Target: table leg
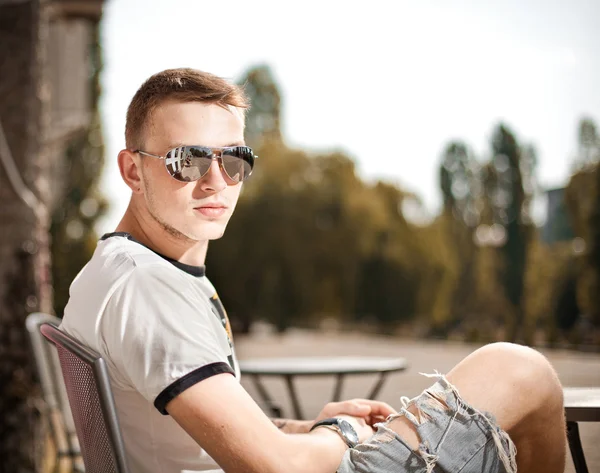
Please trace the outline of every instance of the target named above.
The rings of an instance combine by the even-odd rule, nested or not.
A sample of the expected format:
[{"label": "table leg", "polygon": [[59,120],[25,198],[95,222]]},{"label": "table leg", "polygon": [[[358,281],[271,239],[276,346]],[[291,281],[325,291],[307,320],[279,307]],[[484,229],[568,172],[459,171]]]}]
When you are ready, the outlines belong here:
[{"label": "table leg", "polygon": [[385,372],[381,372],[379,378],[377,382],[368,396],[367,399],[376,399],[376,398],[381,390],[387,377],[387,373]]},{"label": "table leg", "polygon": [[271,398],[263,384],[262,384],[258,375],[252,375],[251,377],[254,385],[259,395],[266,406],[270,411],[274,418],[282,418],[282,411],[280,406],[274,401]]},{"label": "table leg", "polygon": [[567,421],[567,435],[570,449],[576,472],[579,473],[588,473],[588,470],[584,454],[581,443],[578,426],[577,422]]},{"label": "table leg", "polygon": [[295,387],[293,383],[293,375],[286,375],[285,378],[289,394],[296,419],[300,420],[304,419],[301,408],[296,392]]},{"label": "table leg", "polygon": [[344,374],[341,373],[337,375],[333,394],[332,399],[333,402],[337,402],[340,401],[344,378]]}]

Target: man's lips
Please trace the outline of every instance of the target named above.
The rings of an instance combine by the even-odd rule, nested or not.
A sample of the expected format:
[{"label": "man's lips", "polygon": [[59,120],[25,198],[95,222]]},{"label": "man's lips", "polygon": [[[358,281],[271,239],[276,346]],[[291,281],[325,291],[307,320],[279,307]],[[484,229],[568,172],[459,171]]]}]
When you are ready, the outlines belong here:
[{"label": "man's lips", "polygon": [[198,212],[207,217],[213,217],[213,218],[222,216],[227,210],[227,206],[223,204],[217,203],[207,203],[193,208]]}]

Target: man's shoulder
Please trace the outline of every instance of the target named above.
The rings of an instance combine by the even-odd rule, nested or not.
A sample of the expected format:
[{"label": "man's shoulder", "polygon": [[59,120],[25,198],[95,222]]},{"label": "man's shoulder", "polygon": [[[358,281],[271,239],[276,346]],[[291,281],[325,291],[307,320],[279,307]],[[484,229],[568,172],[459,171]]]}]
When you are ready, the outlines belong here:
[{"label": "man's shoulder", "polygon": [[92,257],[71,284],[69,300],[64,312],[63,322],[67,328],[84,325],[94,330],[99,327],[97,321],[113,311],[110,307],[123,303],[138,304],[145,299],[150,299],[155,295],[164,294],[165,283],[174,284],[179,283],[178,272],[173,265],[148,248],[135,241],[119,235],[112,234],[101,238]]},{"label": "man's shoulder", "polygon": [[82,272],[97,277],[113,280],[122,280],[134,276],[146,275],[146,277],[155,278],[170,277],[168,276],[176,268],[162,257],[147,247],[137,242],[115,233],[114,236],[106,237],[100,240],[92,258]]},{"label": "man's shoulder", "polygon": [[88,294],[93,293],[111,293],[119,286],[130,278],[137,277],[141,274],[151,278],[159,278],[169,274],[171,265],[158,255],[148,248],[136,242],[120,236],[112,236],[100,240],[92,257],[75,279],[71,286],[71,296],[80,293]]},{"label": "man's shoulder", "polygon": [[166,267],[164,259],[154,252],[145,246],[129,238],[124,234],[115,233],[115,234],[106,235],[100,240],[94,256],[103,262],[104,267],[110,267],[115,265],[120,266],[125,265],[131,268],[158,265]]}]

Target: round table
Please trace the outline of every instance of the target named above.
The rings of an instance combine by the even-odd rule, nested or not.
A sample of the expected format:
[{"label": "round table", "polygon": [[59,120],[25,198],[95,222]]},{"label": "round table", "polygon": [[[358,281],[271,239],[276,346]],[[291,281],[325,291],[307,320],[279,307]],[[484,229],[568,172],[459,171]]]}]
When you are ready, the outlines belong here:
[{"label": "round table", "polygon": [[408,367],[408,362],[403,358],[337,356],[335,357],[305,357],[246,359],[239,362],[242,374],[251,376],[254,384],[260,396],[275,417],[281,417],[281,409],[273,400],[260,380],[261,376],[272,376],[281,377],[285,380],[296,419],[304,419],[304,418],[293,380],[299,376],[334,376],[336,381],[331,401],[339,401],[345,376],[350,375],[373,374],[380,374],[367,397],[369,399],[375,399],[379,393],[389,373],[403,371]]}]

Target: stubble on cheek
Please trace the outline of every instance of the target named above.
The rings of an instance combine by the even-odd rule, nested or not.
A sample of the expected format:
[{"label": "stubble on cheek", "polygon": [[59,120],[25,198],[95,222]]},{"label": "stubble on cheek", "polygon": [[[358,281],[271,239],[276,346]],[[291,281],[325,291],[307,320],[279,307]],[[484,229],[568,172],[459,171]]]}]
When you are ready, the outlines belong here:
[{"label": "stubble on cheek", "polygon": [[150,217],[157,222],[160,227],[171,236],[180,240],[186,241],[190,239],[181,232],[165,221],[160,216],[156,204],[157,200],[153,185],[151,184],[149,180],[144,179],[145,186],[144,184],[147,209]]}]

